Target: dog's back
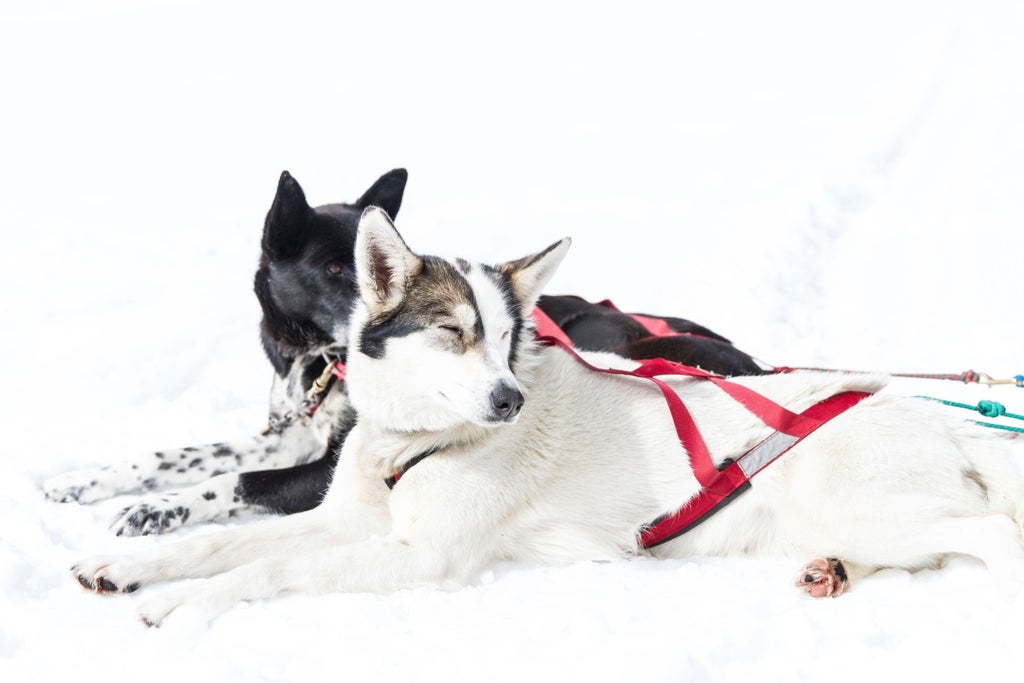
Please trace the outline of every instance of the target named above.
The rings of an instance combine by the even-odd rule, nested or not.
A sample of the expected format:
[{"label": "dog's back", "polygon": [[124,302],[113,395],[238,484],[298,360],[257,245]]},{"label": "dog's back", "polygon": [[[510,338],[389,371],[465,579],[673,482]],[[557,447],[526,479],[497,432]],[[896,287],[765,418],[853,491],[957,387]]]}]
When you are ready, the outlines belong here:
[{"label": "dog's back", "polygon": [[646,315],[640,316],[661,324],[668,334],[654,335],[632,315],[623,313],[607,305],[591,303],[577,296],[569,295],[544,295],[539,298],[537,305],[573,342],[576,347],[586,351],[610,351],[624,357],[635,359],[664,358],[688,365],[697,366],[722,375],[741,375],[760,374],[764,371],[751,356],[737,348],[726,338],[701,325],[685,319],[665,316]]},{"label": "dog's back", "polygon": [[[593,372],[558,347],[537,348],[527,315],[569,246],[567,239],[529,257],[492,267],[415,255],[382,212],[371,208],[363,215],[355,249],[360,300],[353,315],[348,384],[359,419],[346,441],[328,495],[318,509],[268,524],[197,537],[131,557],[85,557],[73,570],[79,584],[99,592],[132,591],[152,581],[219,575],[216,580],[189,584],[143,605],[143,621],[157,625],[177,606],[192,603],[218,612],[241,600],[292,592],[364,591],[385,592],[427,585],[459,585],[495,561],[517,559],[554,563],[624,557],[639,552],[639,537],[646,524],[687,504],[700,487],[660,393],[644,379]],[[779,554],[808,559],[795,584],[814,596],[839,595],[852,580],[882,567],[920,568],[954,552],[976,556],[1004,576],[1013,576],[1024,563],[1019,507],[1024,491],[1020,476],[998,460],[1010,457],[1004,441],[955,420],[926,401],[876,394],[860,401],[814,431],[758,474],[747,491],[694,529],[649,551],[658,557],[698,554]],[[666,380],[690,412],[712,458],[703,473],[763,442],[771,430],[710,381],[672,377]],[[795,412],[837,392],[878,390],[883,382],[877,376],[794,374],[745,377],[737,381]],[[591,360],[628,368],[630,362],[607,354]]]},{"label": "dog's back", "polygon": [[[353,319],[361,341],[351,363],[350,391],[369,433],[424,433],[393,452],[385,470],[431,455],[405,476],[393,494],[397,502],[408,492],[432,490],[431,500],[412,494],[440,518],[447,514],[434,505],[468,504],[492,526],[475,541],[474,559],[512,556],[547,561],[616,556],[638,550],[638,534],[644,525],[683,506],[700,488],[660,392],[643,379],[591,372],[560,348],[537,349],[528,340],[530,297],[509,308],[515,289],[502,293],[501,273],[538,269],[567,243],[490,271],[466,262],[441,264],[414,256],[397,236],[380,228],[391,245],[364,258],[364,269],[374,270],[373,262],[391,263],[385,275],[375,273],[363,283],[364,300],[376,298],[374,282],[388,281],[388,299]],[[1022,553],[1017,531],[1006,545],[993,542],[978,546],[976,538],[999,536],[979,520],[994,514],[1020,519],[1014,502],[1024,498],[1020,477],[997,461],[1007,455],[1001,440],[954,419],[924,400],[875,395],[846,411],[804,439],[758,476],[752,488],[692,531],[653,550],[658,555],[773,553],[794,556],[838,556],[863,566],[926,566],[949,552],[968,552],[990,560],[1001,552]],[[667,378],[693,416],[716,467],[741,456],[773,431],[712,382],[691,379]],[[792,373],[737,378],[738,382],[797,413],[841,391],[878,391],[885,383],[880,376]],[[488,417],[488,387],[511,382],[526,400],[518,417]],[[473,498],[491,502],[480,510],[458,489],[473,480]],[[598,355],[595,362],[629,367],[633,363],[612,355]],[[446,299],[439,299],[423,281],[445,282]],[[393,521],[403,534],[417,525],[400,517]],[[385,341],[369,331],[386,329],[398,334]],[[502,342],[515,330],[521,331],[508,352]],[[481,377],[480,390],[464,391]],[[448,310],[464,310],[464,317],[454,316]],[[374,324],[376,314],[390,322]],[[449,269],[440,281],[437,269]]]}]

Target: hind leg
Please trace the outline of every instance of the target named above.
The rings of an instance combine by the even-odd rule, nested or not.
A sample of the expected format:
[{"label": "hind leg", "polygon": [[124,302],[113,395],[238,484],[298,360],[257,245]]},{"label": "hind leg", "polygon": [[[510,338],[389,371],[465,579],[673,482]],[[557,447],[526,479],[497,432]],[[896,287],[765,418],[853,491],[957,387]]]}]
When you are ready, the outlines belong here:
[{"label": "hind leg", "polygon": [[818,598],[825,597],[838,597],[846,591],[852,581],[857,581],[877,571],[877,567],[862,565],[832,557],[818,558],[807,563],[800,571],[794,583],[795,587],[799,588],[812,597]]},{"label": "hind leg", "polygon": [[960,554],[972,556],[983,561],[996,576],[1011,573],[1024,562],[1024,547],[1021,536],[1021,530],[1011,518],[1005,515],[991,515],[982,517],[964,517],[940,519],[923,528],[915,535],[905,541],[907,552],[918,552],[922,554]]},{"label": "hind leg", "polygon": [[1024,583],[1024,547],[1020,530],[1012,519],[1004,515],[992,515],[983,517],[947,517],[919,526],[907,537],[888,539],[889,548],[874,547],[852,555],[870,558],[870,562],[855,562],[835,557],[819,558],[808,563],[801,571],[795,585],[814,597],[836,597],[846,591],[852,582],[868,575],[882,567],[922,568],[947,555],[954,554],[968,555],[982,560],[1005,590],[1017,591]]},{"label": "hind leg", "polygon": [[973,556],[983,561],[993,575],[997,585],[1002,592],[1018,594],[1024,586],[1024,540],[1021,536],[1021,529],[1011,518],[1004,515],[992,515],[987,517],[956,520],[958,522],[950,532],[963,534],[959,539],[959,547],[951,551]]}]

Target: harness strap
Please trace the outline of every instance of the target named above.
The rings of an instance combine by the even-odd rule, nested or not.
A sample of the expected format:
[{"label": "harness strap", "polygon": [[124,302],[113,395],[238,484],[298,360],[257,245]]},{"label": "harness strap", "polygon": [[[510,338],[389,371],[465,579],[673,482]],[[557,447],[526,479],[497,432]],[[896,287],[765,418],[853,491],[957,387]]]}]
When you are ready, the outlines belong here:
[{"label": "harness strap", "polygon": [[[698,481],[704,487],[711,486],[718,474],[705,444],[689,412],[675,391],[655,376],[672,375],[704,379],[712,382],[737,401],[766,425],[779,432],[792,435],[807,434],[823,424],[823,420],[817,419],[813,413],[796,414],[771,400],[746,387],[730,381],[722,376],[694,367],[659,358],[637,361],[640,365],[631,371],[596,367],[580,357],[571,344],[563,340],[564,332],[560,338],[556,336],[539,336],[538,341],[559,346],[587,368],[596,372],[645,378],[653,382],[663,394],[672,416],[679,439],[689,455],[691,466]],[[532,314],[538,333],[558,326],[542,311],[535,307]]]},{"label": "harness strap", "polygon": [[[703,485],[712,482],[717,471],[704,442],[698,431],[691,415],[678,395],[664,382],[655,375],[688,375],[691,369],[701,374],[689,375],[701,377],[707,372],[661,359],[640,360],[640,366],[633,370],[624,370],[597,367],[591,364],[578,355],[571,345],[556,337],[548,336],[538,336],[538,342],[559,346],[589,370],[600,373],[644,378],[649,380],[657,386],[663,395],[671,413],[678,437],[689,456],[690,464],[699,482]],[[534,316],[547,316],[535,308]]]},{"label": "harness strap", "polygon": [[795,433],[774,432],[738,459],[730,463],[722,470],[716,474],[712,482],[702,485],[702,489],[675,512],[658,518],[642,529],[640,537],[641,547],[648,548],[669,541],[687,532],[709,518],[751,487],[751,478],[784,454],[819,427],[858,403],[871,394],[851,391],[836,394],[812,406],[800,414],[812,419],[804,421]]},{"label": "harness strap", "polygon": [[347,375],[347,368],[343,362],[339,359],[330,365],[332,375],[339,381],[344,381]]},{"label": "harness strap", "polygon": [[[599,373],[648,379],[660,389],[669,408],[679,440],[687,454],[690,466],[701,489],[677,510],[656,519],[640,529],[640,546],[647,548],[666,542],[685,533],[707,519],[751,487],[750,479],[821,426],[870,395],[865,392],[842,392],[818,402],[798,415],[750,389],[709,372],[663,359],[641,360],[637,368],[630,370],[597,367],[584,360],[572,346],[570,338],[542,311],[535,307],[532,314],[540,343],[558,346],[587,368]],[[735,461],[729,462],[720,471],[714,464],[706,445],[682,399],[658,376],[673,375],[707,380],[719,387],[774,431]],[[415,456],[384,481],[390,490],[410,468],[436,452],[436,448]]]},{"label": "harness strap", "polygon": [[539,308],[539,307],[535,307],[531,315],[539,338],[548,337],[556,339],[565,344],[572,345],[572,341],[564,331],[546,314]]},{"label": "harness strap", "polygon": [[[842,392],[825,399],[798,414],[791,411],[750,389],[707,371],[662,359],[643,360],[635,370],[624,370],[596,367],[585,360],[568,344],[555,336],[539,337],[540,342],[559,346],[588,369],[601,373],[645,378],[656,384],[665,398],[670,410],[676,430],[701,490],[674,513],[660,517],[644,527],[640,539],[642,547],[652,547],[681,535],[709,517],[750,488],[750,479],[816,429],[870,395],[864,392]],[[655,375],[674,375],[704,379],[714,383],[775,432],[738,459],[719,470],[715,466],[706,445],[682,399],[664,382]],[[555,323],[536,307],[533,314],[538,330],[547,329]]]},{"label": "harness strap", "polygon": [[636,341],[644,341],[655,338],[668,337],[692,337],[707,338],[706,336],[690,332],[679,332],[675,330],[663,319],[632,313],[624,313],[608,298],[597,303],[597,305],[603,306],[628,316],[643,326],[649,332],[650,336]]}]

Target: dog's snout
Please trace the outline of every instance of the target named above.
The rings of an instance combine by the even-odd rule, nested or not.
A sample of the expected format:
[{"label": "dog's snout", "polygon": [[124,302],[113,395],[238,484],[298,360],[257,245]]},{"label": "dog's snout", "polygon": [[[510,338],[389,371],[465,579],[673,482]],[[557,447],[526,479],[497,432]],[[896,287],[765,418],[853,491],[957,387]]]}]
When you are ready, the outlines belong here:
[{"label": "dog's snout", "polygon": [[517,387],[503,382],[496,387],[491,393],[490,399],[492,408],[497,418],[503,421],[510,421],[517,417],[523,406],[524,402],[524,397]]}]

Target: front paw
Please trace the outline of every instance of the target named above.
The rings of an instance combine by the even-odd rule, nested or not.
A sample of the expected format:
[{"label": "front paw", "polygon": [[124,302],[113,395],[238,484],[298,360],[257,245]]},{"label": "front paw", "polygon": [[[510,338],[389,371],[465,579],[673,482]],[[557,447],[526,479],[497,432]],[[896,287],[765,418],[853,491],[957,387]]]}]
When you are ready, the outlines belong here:
[{"label": "front paw", "polygon": [[112,522],[110,528],[119,536],[135,536],[166,533],[185,525],[192,513],[188,507],[176,504],[174,493],[168,495],[144,498],[136,503],[121,510]]},{"label": "front paw", "polygon": [[141,581],[133,578],[130,566],[132,558],[125,556],[95,556],[81,561],[72,566],[70,570],[73,576],[83,588],[100,594],[129,593],[133,592],[141,586]]},{"label": "front paw", "polygon": [[64,473],[47,479],[42,486],[46,499],[61,503],[75,502],[82,503],[91,503],[111,497],[115,492],[103,482],[107,474],[105,470],[95,469]]}]

